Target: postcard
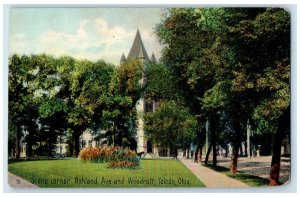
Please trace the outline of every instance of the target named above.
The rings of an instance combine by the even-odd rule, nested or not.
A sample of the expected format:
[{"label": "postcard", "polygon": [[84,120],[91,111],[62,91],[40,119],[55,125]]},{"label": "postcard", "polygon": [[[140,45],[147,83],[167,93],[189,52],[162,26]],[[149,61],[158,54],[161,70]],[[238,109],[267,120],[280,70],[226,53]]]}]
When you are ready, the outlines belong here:
[{"label": "postcard", "polygon": [[13,7],[9,8],[8,106],[8,184],[14,188],[230,188],[272,187],[290,184],[291,166],[291,134],[290,124],[291,88],[291,17],[288,9],[276,7],[217,7],[160,8],[100,7]]}]

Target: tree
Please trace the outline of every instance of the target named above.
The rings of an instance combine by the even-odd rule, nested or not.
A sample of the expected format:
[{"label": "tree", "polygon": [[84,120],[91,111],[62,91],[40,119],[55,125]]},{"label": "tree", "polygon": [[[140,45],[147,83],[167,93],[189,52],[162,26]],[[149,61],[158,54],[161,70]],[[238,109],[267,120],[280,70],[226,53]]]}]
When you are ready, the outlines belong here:
[{"label": "tree", "polygon": [[[20,158],[20,145],[21,139],[24,135],[23,131],[25,127],[32,128],[29,132],[30,137],[34,135],[34,128],[36,125],[37,113],[37,109],[36,104],[33,99],[34,93],[32,86],[32,82],[34,78],[34,65],[32,65],[30,57],[26,56],[19,57],[18,55],[12,55],[9,60],[9,134],[11,140],[15,140],[15,146],[10,143],[10,147],[15,147],[16,158]],[[26,138],[30,146],[33,142],[30,138]],[[28,152],[31,154],[31,145]]]},{"label": "tree", "polygon": [[[229,29],[228,35],[230,38],[227,43],[235,55],[230,57],[235,60],[236,64],[232,64],[239,66],[232,67],[234,72],[233,78],[232,89],[241,99],[242,108],[245,115],[255,120],[255,124],[259,133],[262,127],[267,131],[275,133],[274,137],[272,157],[272,168],[270,178],[270,184],[273,185],[279,184],[279,177],[280,155],[278,151],[283,138],[282,133],[284,133],[289,126],[287,119],[288,110],[290,103],[290,90],[289,86],[290,82],[290,14],[283,9],[267,8],[265,9],[227,10],[227,12],[232,14],[239,23],[233,24],[227,24]],[[278,134],[278,128],[282,131]]]},{"label": "tree", "polygon": [[73,109],[70,110],[68,118],[69,123],[73,132],[74,146],[75,156],[77,156],[79,152],[79,137],[85,129],[97,125],[101,125],[104,111],[109,100],[109,84],[111,80],[114,70],[113,65],[107,63],[101,60],[94,63],[86,60],[82,61],[76,61],[72,73],[70,80],[71,80],[71,96],[74,100],[72,102]]},{"label": "tree", "polygon": [[165,148],[169,148],[173,150],[173,154],[174,158],[177,158],[177,149],[181,148],[185,148],[190,145],[195,136],[197,128],[197,124],[195,118],[192,117],[187,110],[173,101],[161,101],[159,106],[155,112],[148,112],[145,116],[145,129],[147,138],[152,141],[160,147]]},{"label": "tree", "polygon": [[142,95],[143,87],[142,79],[143,75],[143,65],[141,61],[137,60],[131,60],[129,59],[118,67],[114,73],[109,84],[109,98],[106,107],[103,112],[103,120],[108,126],[110,128],[104,136],[106,137],[110,144],[114,145],[127,146],[133,149],[137,149],[136,148],[135,132],[134,127],[137,117],[136,104]]},{"label": "tree", "polygon": [[[144,93],[144,97],[146,101],[146,103],[154,101],[156,102],[156,106],[153,112],[155,112],[156,108],[160,105],[161,102],[165,103],[168,102],[174,102],[178,105],[184,105],[182,94],[183,95],[181,90],[176,88],[176,83],[173,82],[177,80],[171,73],[170,68],[162,64],[152,63],[146,66],[145,76],[146,80]],[[197,144],[200,139],[196,140],[194,138],[194,134],[192,131],[192,135],[181,136],[181,147],[185,150],[189,150],[192,143],[193,144]],[[147,112],[146,112],[146,117],[152,116]],[[196,154],[197,155],[199,151],[199,147]],[[188,131],[180,131],[183,132],[190,132]],[[199,137],[199,132],[198,135]]]},{"label": "tree", "polygon": [[[217,113],[222,114],[221,119],[227,119],[226,128],[232,132],[231,141],[234,147],[234,152],[231,169],[234,174],[237,170],[237,162],[239,146],[246,129],[247,120],[269,119],[265,121],[258,121],[258,125],[268,122],[268,130],[274,130],[281,115],[289,103],[289,52],[289,33],[290,26],[288,13],[284,9],[260,8],[224,8],[220,9],[193,8],[189,9],[169,9],[156,29],[160,40],[164,47],[162,60],[171,70],[173,75],[177,77],[179,86],[184,93],[186,102],[194,113],[204,117],[213,117]],[[262,106],[268,106],[277,116],[262,113],[266,108]]]},{"label": "tree", "polygon": [[[172,9],[168,10],[161,22],[157,27],[156,31],[161,43],[165,45],[163,53],[162,61],[170,70],[175,79],[174,81],[179,90],[182,92],[185,103],[190,109],[193,114],[197,117],[199,131],[197,136],[198,151],[194,152],[198,155],[199,149],[203,143],[205,135],[202,133],[205,131],[201,125],[205,125],[207,117],[214,117],[203,112],[202,108],[201,99],[203,98],[205,91],[213,86],[216,79],[215,77],[216,73],[223,71],[219,67],[221,58],[217,56],[211,55],[213,50],[218,50],[219,46],[217,42],[218,33],[222,31],[221,24],[220,25],[222,9],[197,9],[191,8],[189,9]],[[212,135],[212,140],[214,141],[216,135]],[[214,157],[214,163],[216,163],[216,157]],[[215,142],[213,142],[214,146],[215,151]],[[214,130],[211,134],[215,134]]]},{"label": "tree", "polygon": [[48,146],[48,156],[53,156],[52,153],[53,146],[57,141],[57,136],[62,135],[67,128],[67,118],[66,120],[67,112],[67,107],[65,103],[57,98],[44,98],[39,108],[39,113],[42,135],[43,137],[44,135],[44,140],[47,142]]},{"label": "tree", "polygon": [[145,70],[145,85],[143,93],[144,93],[144,97],[147,99],[151,99],[157,102],[161,100],[176,100],[176,102],[180,102],[182,99],[182,94],[180,90],[176,89],[176,83],[173,82],[177,80],[172,75],[170,70],[171,69],[166,66],[162,64],[152,63],[151,64],[147,64]]},{"label": "tree", "polygon": [[36,141],[46,142],[47,146],[47,155],[52,156],[53,145],[57,142],[57,136],[62,134],[67,128],[67,111],[68,113],[67,105],[64,99],[67,95],[65,97],[61,97],[61,88],[60,79],[58,73],[58,68],[60,65],[60,59],[64,58],[53,58],[52,56],[44,54],[39,55],[31,55],[30,59],[32,64],[34,68],[34,79],[32,83],[33,91],[34,91],[33,98],[37,105],[37,113],[38,119],[35,121],[40,124],[39,135],[35,137],[37,137]]}]

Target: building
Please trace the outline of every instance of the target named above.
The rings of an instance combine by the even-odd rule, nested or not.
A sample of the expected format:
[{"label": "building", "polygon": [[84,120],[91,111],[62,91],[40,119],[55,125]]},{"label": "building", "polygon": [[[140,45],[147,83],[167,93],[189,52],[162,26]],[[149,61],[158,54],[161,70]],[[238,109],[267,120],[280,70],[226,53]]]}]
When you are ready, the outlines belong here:
[{"label": "building", "polygon": [[[162,149],[158,147],[146,138],[144,128],[144,121],[141,115],[146,112],[155,111],[159,103],[153,100],[141,97],[137,103],[136,106],[138,118],[137,123],[136,134],[137,148],[137,152],[141,152],[148,153],[146,156],[154,157],[159,156],[169,156],[170,154],[169,149]],[[150,59],[148,55],[142,40],[141,35],[138,28],[135,37],[127,58],[125,56],[123,52],[120,60],[120,64],[124,63],[128,59],[137,59],[141,61],[145,65],[149,63],[156,63],[156,58],[153,52]],[[145,85],[147,76],[146,76],[144,75],[140,82]]]},{"label": "building", "polygon": [[[169,156],[170,154],[169,149],[162,149],[154,145],[151,141],[146,139],[144,129],[144,122],[141,115],[146,112],[153,111],[158,107],[158,103],[153,100],[146,99],[142,96],[137,103],[136,106],[138,117],[137,123],[136,132],[137,152],[149,153],[145,155],[149,157],[158,156]],[[143,43],[141,35],[138,28],[135,36],[133,43],[127,57],[123,53],[120,59],[120,64],[124,63],[129,59],[137,59],[142,62],[144,66],[149,63],[156,63],[156,58],[153,52],[150,59]],[[91,132],[87,130],[80,136],[81,148],[97,146],[97,142]],[[146,83],[146,76],[144,76],[140,81],[142,84]]]},{"label": "building", "polygon": [[91,131],[93,130],[87,129],[81,135],[79,139],[79,142],[80,148],[95,147],[97,147],[104,143],[105,139],[99,139],[98,135],[106,132],[106,130],[99,130],[96,132]]},{"label": "building", "polygon": [[[139,101],[138,101],[136,105],[138,117],[136,130],[137,134],[136,138],[137,142],[137,152],[144,152],[153,153],[155,152],[154,147],[151,142],[146,140],[144,130],[144,122],[142,118],[141,119],[141,114],[146,112],[147,109],[149,110],[155,110],[155,102],[153,102],[153,106],[152,109],[148,109],[148,107],[146,110],[146,105],[145,98],[141,97]],[[120,64],[124,63],[128,59],[137,59],[141,61],[144,65],[151,62],[152,59],[153,60],[155,60],[155,57],[153,53],[150,61],[149,57],[143,43],[139,30],[137,28],[137,31],[132,45],[128,55],[126,59],[124,52],[120,60]],[[145,83],[145,77],[144,75],[140,82],[143,84]]]}]

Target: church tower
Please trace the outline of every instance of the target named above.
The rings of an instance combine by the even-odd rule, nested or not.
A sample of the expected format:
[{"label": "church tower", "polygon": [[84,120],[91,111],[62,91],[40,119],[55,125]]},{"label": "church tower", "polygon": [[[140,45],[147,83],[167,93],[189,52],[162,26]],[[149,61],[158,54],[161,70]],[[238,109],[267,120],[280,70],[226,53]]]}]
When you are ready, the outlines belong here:
[{"label": "church tower", "polygon": [[[146,63],[150,63],[150,60],[145,48],[140,34],[139,30],[138,28],[132,45],[129,53],[127,57],[123,54],[120,60],[120,64],[124,63],[127,59],[139,59],[143,64],[145,66]],[[141,97],[137,103],[136,106],[138,116],[137,125],[137,137],[136,135],[137,143],[137,152],[147,152],[147,142],[145,137],[144,128],[144,121],[142,117],[142,114],[146,112],[145,105],[145,98]],[[144,74],[140,82],[143,84],[145,83]]]}]

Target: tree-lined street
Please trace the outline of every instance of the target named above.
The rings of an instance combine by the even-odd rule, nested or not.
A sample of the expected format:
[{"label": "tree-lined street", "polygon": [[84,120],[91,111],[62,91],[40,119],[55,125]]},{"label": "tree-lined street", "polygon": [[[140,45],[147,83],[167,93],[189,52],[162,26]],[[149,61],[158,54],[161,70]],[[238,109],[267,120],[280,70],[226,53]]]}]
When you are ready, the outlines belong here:
[{"label": "tree-lined street", "polygon": [[[57,144],[65,143],[67,148],[66,156],[77,158],[81,148],[92,147],[92,140],[83,145],[82,135],[87,131],[91,132],[96,146],[104,146],[128,148],[140,156],[154,154],[152,150],[157,149],[157,155],[164,150],[167,155],[177,159],[180,151],[183,157],[182,162],[189,168],[206,184],[205,180],[210,173],[223,178],[206,186],[226,187],[237,186],[248,186],[224,175],[212,170],[226,167],[231,177],[240,177],[239,171],[247,171],[247,167],[264,169],[264,179],[268,179],[269,186],[281,185],[289,180],[285,176],[291,172],[282,161],[282,155],[290,157],[290,120],[291,98],[290,83],[291,79],[290,42],[290,14],[282,8],[171,8],[164,9],[160,21],[153,29],[163,49],[160,60],[156,60],[154,55],[149,59],[138,29],[130,52],[127,58],[123,55],[119,64],[115,65],[101,59],[94,61],[66,56],[56,56],[49,54],[12,54],[9,58],[9,108],[8,155],[15,161],[20,160],[22,149],[26,159],[52,158],[56,155],[53,151]],[[255,162],[262,163],[259,156],[265,156],[264,164],[257,167]],[[230,185],[221,185],[226,181]],[[261,174],[251,174],[257,177]],[[283,171],[285,178],[281,178]]]}]

